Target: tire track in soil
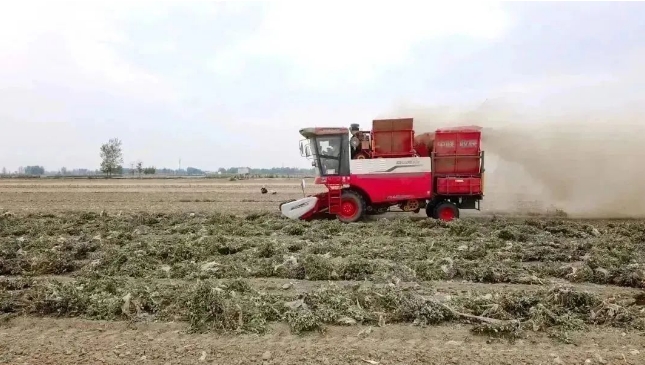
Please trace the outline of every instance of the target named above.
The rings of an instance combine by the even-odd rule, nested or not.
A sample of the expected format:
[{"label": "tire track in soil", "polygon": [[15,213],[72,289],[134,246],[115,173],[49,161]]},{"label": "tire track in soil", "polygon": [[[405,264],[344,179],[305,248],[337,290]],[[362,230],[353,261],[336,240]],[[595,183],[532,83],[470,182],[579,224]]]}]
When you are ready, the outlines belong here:
[{"label": "tire track in soil", "polygon": [[639,334],[602,329],[589,333],[575,334],[576,346],[558,343],[542,335],[510,343],[470,335],[467,328],[462,326],[436,326],[427,328],[401,325],[372,328],[370,333],[359,327],[329,327],[325,334],[292,335],[285,325],[275,325],[267,335],[259,336],[243,335],[187,334],[185,325],[176,323],[151,323],[130,325],[117,322],[90,321],[78,319],[20,318],[0,327],[0,364],[39,364],[43,365],[64,364],[74,365],[85,364],[230,364],[326,364],[438,364],[482,365],[523,364],[641,364],[645,346]]}]

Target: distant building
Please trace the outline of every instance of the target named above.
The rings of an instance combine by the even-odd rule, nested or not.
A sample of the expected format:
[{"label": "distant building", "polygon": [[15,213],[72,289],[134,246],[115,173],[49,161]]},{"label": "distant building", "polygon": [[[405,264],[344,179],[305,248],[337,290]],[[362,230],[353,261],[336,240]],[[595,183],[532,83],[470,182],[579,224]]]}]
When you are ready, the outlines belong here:
[{"label": "distant building", "polygon": [[238,168],[237,170],[237,174],[240,175],[248,175],[250,172],[249,168],[245,167],[241,168]]}]

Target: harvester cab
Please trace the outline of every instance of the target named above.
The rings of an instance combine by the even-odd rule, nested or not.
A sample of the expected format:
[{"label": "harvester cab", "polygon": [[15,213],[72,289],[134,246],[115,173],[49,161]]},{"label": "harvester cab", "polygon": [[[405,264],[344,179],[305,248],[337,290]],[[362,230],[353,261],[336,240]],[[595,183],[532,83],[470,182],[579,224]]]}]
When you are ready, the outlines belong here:
[{"label": "harvester cab", "polygon": [[300,145],[301,155],[312,159],[312,164],[315,168],[317,177],[336,176],[349,176],[349,131],[345,128],[306,128],[300,130],[300,134],[305,138]]},{"label": "harvester cab", "polygon": [[[293,219],[310,220],[319,217],[335,217],[343,222],[355,222],[370,214],[382,214],[397,206],[404,212],[418,212],[424,208],[428,217],[446,220],[458,218],[460,209],[479,209],[479,202],[483,197],[483,152],[480,148],[481,130],[476,127],[464,127],[443,129],[415,136],[412,118],[374,120],[371,131],[361,131],[358,124],[353,124],[348,128],[304,128],[299,131],[304,138],[300,143],[301,156],[311,159],[316,173],[315,184],[325,185],[328,191],[279,204],[282,214]],[[304,179],[302,185],[304,196]]]}]

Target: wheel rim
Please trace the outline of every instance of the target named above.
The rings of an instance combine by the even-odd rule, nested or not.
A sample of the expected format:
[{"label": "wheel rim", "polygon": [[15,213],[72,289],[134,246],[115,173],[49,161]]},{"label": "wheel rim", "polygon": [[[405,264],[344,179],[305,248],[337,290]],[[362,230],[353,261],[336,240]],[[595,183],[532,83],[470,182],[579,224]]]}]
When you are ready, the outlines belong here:
[{"label": "wheel rim", "polygon": [[454,219],[455,217],[455,215],[453,209],[450,208],[452,207],[444,207],[439,210],[439,219],[443,220],[444,221],[450,221]]},{"label": "wheel rim", "polygon": [[357,204],[352,200],[346,200],[341,203],[340,215],[345,218],[349,218],[353,217],[356,213],[358,209],[358,208]]}]

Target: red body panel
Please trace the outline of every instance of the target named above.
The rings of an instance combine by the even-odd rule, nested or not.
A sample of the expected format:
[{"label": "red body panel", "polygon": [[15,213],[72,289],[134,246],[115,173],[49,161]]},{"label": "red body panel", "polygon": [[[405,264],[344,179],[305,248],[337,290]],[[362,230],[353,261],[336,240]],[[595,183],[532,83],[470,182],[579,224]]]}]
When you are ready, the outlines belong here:
[{"label": "red body panel", "polygon": [[480,173],[481,132],[479,130],[464,128],[465,129],[439,130],[435,133],[435,138],[433,147],[434,157],[433,172],[438,175],[448,174],[459,175],[475,175]]},{"label": "red body panel", "polygon": [[429,172],[425,173],[393,174],[350,175],[350,185],[364,191],[369,196],[372,203],[379,203],[415,199],[428,199],[432,194],[432,173]]},{"label": "red body panel", "polygon": [[434,155],[434,173],[438,175],[478,175],[480,172],[480,165],[481,159],[480,155],[470,156],[452,156],[448,155],[444,156],[438,156]]},{"label": "red body panel", "polygon": [[437,178],[437,193],[444,195],[478,195],[482,194],[482,183],[481,178],[468,178],[446,177],[446,178]]},{"label": "red body panel", "polygon": [[383,119],[373,120],[372,125],[372,130],[361,132],[370,134],[371,143],[363,144],[361,154],[367,158],[387,158],[408,157],[416,155],[415,145],[415,135],[413,127],[413,118],[398,118],[394,119]]},{"label": "red body panel", "polygon": [[314,183],[316,184],[335,185],[339,185],[348,184],[350,180],[350,176],[322,176],[324,177],[317,176],[319,177],[315,177]]},{"label": "red body panel", "polygon": [[415,151],[414,146],[414,130],[397,130],[395,131],[372,131],[373,146],[372,157],[405,157],[414,155]]},{"label": "red body panel", "polygon": [[434,146],[434,152],[438,155],[478,155],[480,151],[480,146],[481,132],[474,130],[467,130],[445,131],[440,130],[435,133]]}]

